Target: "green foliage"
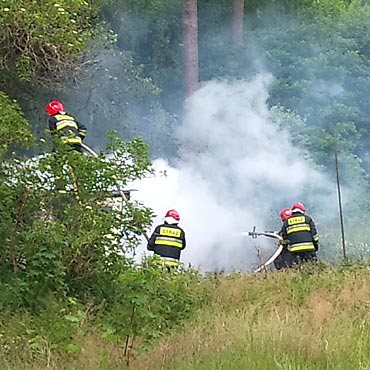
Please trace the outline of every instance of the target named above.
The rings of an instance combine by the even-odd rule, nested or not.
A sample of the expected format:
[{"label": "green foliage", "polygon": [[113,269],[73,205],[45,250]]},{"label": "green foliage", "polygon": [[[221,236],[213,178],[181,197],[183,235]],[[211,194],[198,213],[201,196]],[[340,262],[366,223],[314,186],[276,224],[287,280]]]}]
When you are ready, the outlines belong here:
[{"label": "green foliage", "polygon": [[197,273],[189,271],[168,273],[166,269],[153,260],[145,261],[139,267],[128,269],[121,274],[112,299],[114,310],[102,311],[103,337],[107,340],[120,343],[125,343],[125,354],[128,358],[133,347],[137,350],[144,351],[150,346],[153,341],[166,334],[170,328],[174,329],[190,318],[201,305],[202,301],[201,287],[197,285],[201,278]]},{"label": "green foliage", "polygon": [[[147,153],[147,146],[139,139],[128,142],[121,141],[112,131],[109,135],[108,156],[101,154],[97,157],[83,155],[56,141],[56,152],[22,161],[14,157],[1,161],[0,174],[0,207],[2,218],[0,225],[0,236],[2,243],[0,258],[0,310],[2,318],[0,336],[1,365],[9,366],[18,362],[44,362],[49,364],[51,356],[56,359],[66,353],[78,356],[84,351],[82,339],[94,325],[99,341],[124,347],[124,357],[128,364],[134,351],[145,351],[150,344],[169,329],[180,326],[201,304],[195,284],[199,281],[199,275],[192,272],[174,272],[170,274],[159,265],[151,262],[136,263],[128,256],[141,242],[141,236],[151,223],[152,211],[137,202],[125,201],[117,205],[112,197],[112,192],[118,189],[124,189],[129,182],[143,177],[150,173],[150,163]],[[3,327],[5,322],[9,324],[8,328]]]},{"label": "green foliage", "polygon": [[[368,346],[368,298],[369,267],[364,265],[347,266],[340,269],[332,269],[327,266],[309,267],[299,271],[288,271],[265,275],[223,276],[214,277],[214,283],[207,307],[203,308],[198,317],[184,332],[173,334],[164,340],[146,357],[137,359],[134,363],[134,368],[169,369],[291,369],[357,369],[368,365],[370,361]],[[202,280],[202,284],[211,282]]]},{"label": "green foliage", "polygon": [[[245,5],[245,44],[237,47],[230,42],[232,9],[229,0],[202,1],[198,5],[200,80],[220,78],[242,78],[263,70],[271,71],[276,78],[269,102],[271,106],[280,106],[300,116],[308,124],[304,132],[299,132],[299,127],[293,129],[294,133],[305,138],[305,147],[318,165],[327,167],[331,162],[330,142],[335,138],[338,142],[349,169],[355,165],[355,173],[348,176],[362,178],[370,162],[366,147],[368,132],[369,103],[366,97],[369,87],[370,64],[368,39],[369,27],[369,7],[364,2],[345,0],[302,0],[248,1]],[[162,90],[162,97],[166,107],[173,111],[181,110],[178,90],[182,90],[182,76],[181,60],[182,50],[176,47],[182,43],[181,4],[158,0],[154,2],[140,1],[120,3],[109,1],[103,13],[103,18],[110,23],[117,34],[119,48],[132,50],[134,59]],[[317,132],[323,133],[318,138]]]},{"label": "green foliage", "polygon": [[[104,285],[112,282],[128,262],[122,244],[122,231],[127,237],[127,248],[135,248],[144,229],[150,225],[151,210],[131,202],[121,210],[109,207],[108,211],[103,211],[113,191],[135,178],[140,178],[146,174],[150,165],[145,150],[146,146],[140,141],[125,143],[116,139],[110,149],[116,149],[116,157],[106,161],[103,156],[96,158],[82,155],[76,152],[67,152],[60,147],[57,152],[24,162],[14,161],[4,162],[2,169],[1,202],[0,206],[4,215],[0,228],[2,246],[0,270],[4,289],[18,290],[26,307],[37,307],[45,295],[52,293],[62,297],[73,294],[81,298],[93,297],[108,294]],[[6,305],[20,304],[16,299],[2,303]]]},{"label": "green foliage", "polygon": [[[168,273],[156,264],[144,262],[138,265],[128,256],[141,241],[141,236],[151,223],[152,211],[139,203],[128,201],[116,205],[111,193],[118,189],[124,189],[129,182],[143,177],[150,173],[150,163],[147,153],[147,146],[139,139],[128,142],[121,141],[112,131],[109,135],[108,156],[101,153],[98,157],[86,156],[71,150],[60,142],[56,142],[56,152],[21,161],[14,157],[2,160],[0,168],[0,207],[2,218],[0,225],[0,236],[2,243],[0,258],[0,309],[2,319],[0,335],[1,367],[21,363],[43,362],[49,365],[51,360],[66,353],[77,356],[83,352],[82,339],[94,324],[101,342],[125,346],[125,361],[129,362],[133,350],[144,351],[150,343],[168,330],[181,324],[199,307],[198,292],[192,287],[200,277],[195,273]],[[22,127],[16,126],[18,134]]]},{"label": "green foliage", "polygon": [[[369,23],[363,17],[369,14],[369,7],[360,5],[358,1],[346,2],[323,1],[319,2],[307,1],[296,15],[291,8],[287,14],[276,11],[279,22],[273,23],[265,22],[268,12],[264,18],[262,10],[259,22],[254,23],[249,42],[256,46],[246,45],[246,53],[252,52],[252,58],[256,48],[262,52],[267,68],[276,78],[269,101],[270,105],[284,106],[288,111],[293,112],[303,119],[306,124],[289,128],[293,141],[299,141],[308,151],[318,165],[330,168],[333,162],[333,140],[337,141],[342,163],[345,169],[342,177],[352,183],[363,183],[367,181],[366,172],[368,168],[368,156],[365,142],[368,135],[369,104],[366,97],[369,86],[370,61],[367,46],[362,46],[366,38],[362,32],[368,32]],[[243,71],[237,66],[232,73],[238,74]]]},{"label": "green foliage", "polygon": [[61,68],[68,67],[72,69],[76,54],[84,50],[86,42],[92,35],[92,27],[97,9],[97,2],[89,2],[82,0],[65,0],[58,2],[53,1],[1,0],[0,5],[0,52],[3,69],[16,71],[19,79],[27,81],[34,77],[45,78],[56,77]]},{"label": "green foliage", "polygon": [[[181,0],[176,0],[171,2],[160,0],[151,1],[143,0],[129,0],[124,2],[115,0],[107,0],[107,6],[103,8],[102,15],[103,20],[107,22],[118,36],[117,45],[121,50],[130,50],[133,54],[135,64],[141,66],[145,76],[150,76],[153,80],[165,93],[162,97],[170,108],[174,103],[181,104],[182,92],[181,86],[182,82],[182,28],[181,24],[182,14]],[[171,95],[167,99],[168,91]]]},{"label": "green foliage", "polygon": [[20,108],[16,101],[12,101],[6,94],[0,91],[0,160],[14,144],[19,145],[23,145],[25,146],[31,143],[33,138],[28,122],[24,118]]},{"label": "green foliage", "polygon": [[[44,304],[31,315],[25,310],[15,308],[10,311],[2,311],[1,324],[7,323],[0,332],[0,348],[2,355],[0,366],[14,366],[17,362],[30,363],[56,363],[60,356],[70,364],[87,350],[88,343],[85,338],[94,335],[102,349],[117,345],[121,350],[121,358],[127,363],[139,353],[146,353],[155,341],[172,330],[183,326],[202,305],[206,293],[200,283],[202,278],[194,272],[186,272],[170,274],[156,264],[143,263],[142,265],[127,267],[121,271],[115,282],[110,282],[110,290],[105,299],[97,304],[90,302],[82,304],[75,297],[67,297],[63,300],[56,300],[52,296],[44,297]],[[98,353],[90,353],[94,357],[103,355]]]},{"label": "green foliage", "polygon": [[361,366],[367,366],[370,360],[368,350],[368,295],[369,267],[365,264],[344,264],[335,269],[325,265],[312,266],[307,264],[299,270],[292,270],[275,273],[242,275],[238,274],[203,276],[188,270],[171,274],[156,266],[155,261],[143,261],[141,265],[123,271],[116,281],[114,294],[100,305],[82,304],[72,296],[59,303],[48,297],[48,307],[31,316],[23,310],[4,311],[0,320],[0,345],[1,351],[0,366],[13,370],[21,363],[24,369],[44,368],[69,369],[92,369],[97,370],[130,368],[141,369],[243,369],[251,367],[258,369],[280,369],[282,364],[292,368],[313,369],[357,369]]},{"label": "green foliage", "polygon": [[[101,341],[95,348],[115,348],[128,361],[135,351],[144,351],[152,341],[166,334],[168,329],[180,326],[203,304],[211,302],[227,313],[213,330],[204,325],[201,332],[221,333],[227,325],[226,316],[240,314],[239,328],[246,322],[249,329],[241,334],[246,341],[236,341],[249,356],[240,356],[239,346],[228,359],[231,366],[242,360],[242,367],[269,368],[277,364],[281,367],[321,368],[317,358],[325,358],[321,351],[307,366],[302,353],[310,359],[310,351],[294,347],[302,341],[297,332],[312,333],[302,323],[302,317],[285,309],[307,307],[312,315],[311,298],[315,302],[315,288],[322,282],[323,296],[333,293],[332,298],[336,303],[340,285],[353,274],[359,282],[367,272],[360,274],[344,267],[343,276],[327,271],[317,277],[310,271],[292,272],[262,279],[245,279],[246,283],[240,291],[235,288],[239,277],[203,279],[193,272],[169,274],[151,263],[136,264],[125,254],[140,242],[140,236],[150,222],[151,210],[132,202],[116,209],[110,196],[113,189],[148,173],[150,165],[143,142],[137,139],[127,143],[114,136],[109,137],[110,160],[60,151],[25,163],[12,158],[2,162],[0,173],[1,248],[0,257],[0,310],[2,314],[0,344],[5,368],[15,363],[14,354],[18,355],[21,363],[36,360],[50,368],[50,359],[68,352],[71,359],[83,356],[86,343],[81,339],[92,334]],[[366,1],[306,0],[246,1],[246,45],[235,47],[230,42],[231,1],[223,0],[199,2],[200,71],[202,80],[217,78],[243,78],[263,68],[272,72],[276,78],[270,98],[276,124],[289,131],[295,144],[308,150],[311,160],[327,170],[333,166],[333,140],[337,141],[344,178],[362,187],[368,166],[363,156],[368,146],[370,108],[368,98],[370,69],[369,24],[370,9]],[[70,106],[82,109],[83,121],[110,122],[127,137],[150,129],[150,142],[165,148],[168,118],[157,102],[160,96],[175,113],[181,101],[182,81],[182,48],[181,1],[123,1],[109,0],[99,14],[112,30],[111,42],[118,33],[117,48],[96,40],[81,62],[86,63],[91,79],[82,74],[73,98],[66,99]],[[93,35],[99,3],[74,1],[50,2],[2,0],[0,4],[0,62],[8,95],[31,99],[28,111],[51,94],[32,87],[31,92],[13,88],[18,79],[57,80],[65,67],[74,67],[76,59]],[[1,159],[18,139],[20,143],[29,142],[32,136],[17,104],[1,92],[0,97]],[[350,259],[369,254],[366,216],[356,229],[347,231],[362,240],[348,245]],[[330,240],[324,252],[335,262],[341,259],[338,235],[330,235],[339,228],[326,225],[319,230]],[[349,324],[355,334],[364,334],[366,318],[366,305],[356,302],[359,314]],[[318,342],[325,349],[331,338],[319,327],[316,336],[309,337],[310,349]],[[349,206],[352,215],[368,206],[367,195]],[[204,348],[204,341],[192,347],[195,331],[177,348]],[[220,347],[211,347],[210,358],[216,353],[226,356],[227,332]],[[222,357],[209,364],[201,357],[194,367],[218,368]],[[345,356],[339,356],[334,366],[349,365]],[[279,356],[272,358],[265,349],[275,347]],[[94,125],[98,138],[104,135],[103,126]],[[342,338],[347,332],[336,321],[338,332]],[[205,287],[215,289],[214,301]],[[204,322],[209,324],[213,316],[209,312]],[[297,327],[284,336],[284,328]],[[158,119],[166,125],[151,125]],[[102,96],[107,97],[108,105],[102,101]],[[324,362],[323,369],[331,365]],[[365,343],[357,342],[359,348]]]}]

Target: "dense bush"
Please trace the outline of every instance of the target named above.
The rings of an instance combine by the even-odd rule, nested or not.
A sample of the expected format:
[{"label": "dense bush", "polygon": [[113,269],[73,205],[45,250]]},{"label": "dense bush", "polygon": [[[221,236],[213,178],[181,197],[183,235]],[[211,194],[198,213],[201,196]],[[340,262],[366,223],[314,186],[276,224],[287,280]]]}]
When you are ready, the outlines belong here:
[{"label": "dense bush", "polygon": [[[100,340],[124,347],[124,357],[129,361],[132,351],[144,348],[169,328],[181,324],[197,307],[198,296],[194,287],[199,277],[196,273],[169,273],[154,261],[134,261],[129,255],[141,241],[141,237],[151,222],[152,211],[140,204],[126,199],[118,206],[112,197],[113,191],[124,188],[129,181],[142,178],[151,171],[145,144],[140,139],[124,142],[111,133],[109,137],[108,158],[102,152],[97,158],[69,150],[62,144],[57,142],[55,152],[25,160],[19,160],[13,155],[6,157],[4,151],[0,164],[0,207],[2,218],[0,225],[0,239],[2,243],[0,254],[0,309],[1,315],[0,350],[4,364],[14,364],[14,361],[29,362],[36,361],[47,362],[66,352],[79,352],[83,350],[80,340],[87,332],[94,331]],[[17,129],[17,133],[27,132],[27,126],[24,121]]]},{"label": "dense bush", "polygon": [[90,2],[79,0],[71,0],[59,2],[47,1],[40,2],[24,0],[3,0],[0,5],[0,63],[23,80],[28,80],[36,76],[49,80],[52,75],[58,81],[61,68],[69,67],[74,69],[78,65],[73,65],[77,54],[85,49],[86,42],[92,37],[94,18],[98,9],[96,1]]}]

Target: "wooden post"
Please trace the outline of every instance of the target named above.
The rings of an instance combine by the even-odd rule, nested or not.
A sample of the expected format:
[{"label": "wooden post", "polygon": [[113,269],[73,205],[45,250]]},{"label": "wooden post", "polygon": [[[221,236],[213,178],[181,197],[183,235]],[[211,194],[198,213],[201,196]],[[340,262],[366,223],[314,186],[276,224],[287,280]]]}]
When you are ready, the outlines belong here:
[{"label": "wooden post", "polygon": [[342,245],[343,257],[345,261],[347,257],[346,253],[345,236],[344,231],[343,212],[342,207],[341,192],[339,174],[338,157],[337,144],[335,139],[334,141],[334,147],[335,161],[336,171],[337,191],[338,197],[339,211],[340,219],[341,231]]}]

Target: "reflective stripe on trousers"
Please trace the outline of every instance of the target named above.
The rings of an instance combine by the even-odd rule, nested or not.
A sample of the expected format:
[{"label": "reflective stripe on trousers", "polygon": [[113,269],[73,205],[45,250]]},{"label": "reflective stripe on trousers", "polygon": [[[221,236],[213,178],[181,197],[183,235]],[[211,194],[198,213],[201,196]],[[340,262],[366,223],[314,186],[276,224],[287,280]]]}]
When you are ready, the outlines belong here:
[{"label": "reflective stripe on trousers", "polygon": [[179,260],[175,259],[176,258],[166,257],[161,257],[161,259],[166,267],[167,266],[175,267],[179,266],[180,263]]}]

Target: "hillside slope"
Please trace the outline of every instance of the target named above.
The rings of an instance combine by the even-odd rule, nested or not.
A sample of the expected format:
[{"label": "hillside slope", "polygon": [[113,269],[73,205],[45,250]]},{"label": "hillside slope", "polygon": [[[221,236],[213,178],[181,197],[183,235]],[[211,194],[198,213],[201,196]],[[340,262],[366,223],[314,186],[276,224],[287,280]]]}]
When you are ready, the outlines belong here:
[{"label": "hillside slope", "polygon": [[317,270],[291,271],[266,275],[252,276],[222,276],[215,279],[212,299],[207,308],[200,312],[195,322],[189,324],[184,332],[174,334],[160,341],[147,357],[137,357],[133,364],[134,370],[155,369],[207,370],[220,369],[326,369],[366,369],[370,367],[369,335],[370,269],[367,265],[341,268],[334,270],[327,268]]}]

